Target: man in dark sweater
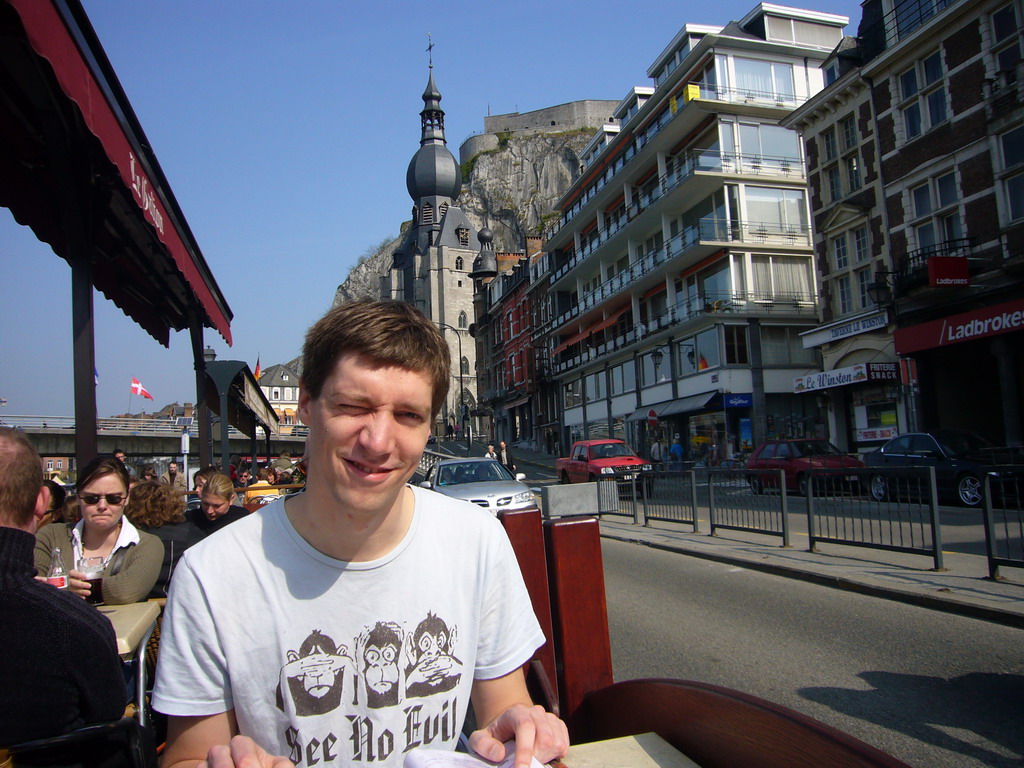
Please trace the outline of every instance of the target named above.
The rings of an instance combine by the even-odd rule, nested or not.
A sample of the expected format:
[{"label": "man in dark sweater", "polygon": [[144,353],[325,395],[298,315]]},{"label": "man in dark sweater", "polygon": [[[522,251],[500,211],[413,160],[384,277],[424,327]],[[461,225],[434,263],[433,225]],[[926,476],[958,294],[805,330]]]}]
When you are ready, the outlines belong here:
[{"label": "man in dark sweater", "polygon": [[40,458],[31,443],[18,431],[0,427],[0,617],[0,737],[0,746],[66,733],[86,724],[118,720],[125,712],[126,690],[112,625],[96,608],[65,589],[59,589],[34,578],[33,554],[37,524],[48,508],[49,490],[43,484]]}]

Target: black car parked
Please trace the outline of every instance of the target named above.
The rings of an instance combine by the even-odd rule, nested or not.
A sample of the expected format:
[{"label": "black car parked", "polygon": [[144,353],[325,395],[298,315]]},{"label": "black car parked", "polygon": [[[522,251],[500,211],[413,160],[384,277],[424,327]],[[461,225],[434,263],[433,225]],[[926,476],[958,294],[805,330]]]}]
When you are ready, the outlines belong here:
[{"label": "black car parked", "polygon": [[[907,433],[892,439],[876,451],[863,455],[866,466],[896,469],[903,467],[935,467],[937,488],[940,497],[953,498],[966,507],[982,506],[985,474],[995,465],[1020,464],[1019,450],[996,447],[982,436],[964,431],[941,430],[927,433]],[[870,477],[870,491],[873,498],[883,500],[890,495],[889,481],[883,474]]]}]

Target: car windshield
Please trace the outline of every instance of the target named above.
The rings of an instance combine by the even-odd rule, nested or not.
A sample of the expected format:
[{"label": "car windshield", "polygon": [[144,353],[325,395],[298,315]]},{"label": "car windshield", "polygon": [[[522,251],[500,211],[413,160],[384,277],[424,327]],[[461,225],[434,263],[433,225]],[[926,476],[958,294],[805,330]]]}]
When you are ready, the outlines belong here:
[{"label": "car windshield", "polygon": [[803,456],[808,457],[812,456],[841,455],[842,452],[835,446],[825,440],[811,440],[807,441],[797,442],[792,443],[795,456]]},{"label": "car windshield", "polygon": [[996,447],[982,436],[970,432],[944,431],[935,433],[934,437],[948,454],[956,456],[971,454]]},{"label": "car windshield", "polygon": [[611,443],[607,444],[602,444],[591,446],[591,457],[595,459],[620,457],[629,456],[635,456],[635,454],[628,445],[621,443]]},{"label": "car windshield", "polygon": [[514,481],[514,476],[503,466],[499,462],[491,460],[484,460],[476,462],[463,462],[442,465],[438,468],[437,485],[446,487],[456,485],[481,482],[491,482]]}]

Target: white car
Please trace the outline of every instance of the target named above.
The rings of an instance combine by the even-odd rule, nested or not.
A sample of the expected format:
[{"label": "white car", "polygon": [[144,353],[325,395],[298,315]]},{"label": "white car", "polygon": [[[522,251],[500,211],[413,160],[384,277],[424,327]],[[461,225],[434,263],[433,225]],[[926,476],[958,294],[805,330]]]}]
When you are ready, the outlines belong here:
[{"label": "white car", "polygon": [[469,501],[487,509],[493,514],[504,511],[518,511],[539,508],[539,493],[522,482],[527,477],[522,473],[512,474],[498,460],[485,458],[442,459],[432,466],[420,486],[454,498]]}]

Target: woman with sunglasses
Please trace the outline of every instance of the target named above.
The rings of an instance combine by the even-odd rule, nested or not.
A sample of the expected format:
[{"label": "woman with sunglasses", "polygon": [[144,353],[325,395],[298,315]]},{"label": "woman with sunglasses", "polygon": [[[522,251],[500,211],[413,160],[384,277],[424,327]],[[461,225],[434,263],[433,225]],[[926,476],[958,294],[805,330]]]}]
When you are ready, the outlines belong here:
[{"label": "woman with sunglasses", "polygon": [[123,515],[127,497],[129,478],[123,463],[112,457],[99,457],[89,462],[78,474],[77,497],[81,518],[76,524],[51,524],[38,531],[36,540],[35,563],[39,576],[49,572],[53,548],[60,547],[62,560],[69,575],[69,590],[85,599],[91,592],[84,574],[77,569],[78,560],[87,557],[101,557],[105,565],[102,584],[103,600],[109,604],[126,604],[146,599],[157,580],[163,563],[164,547],[159,538],[136,529]]}]

